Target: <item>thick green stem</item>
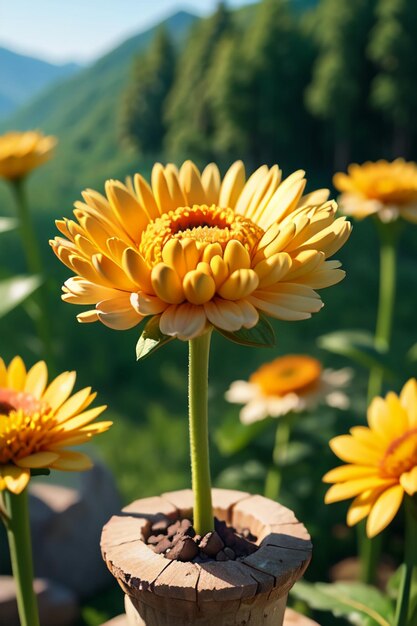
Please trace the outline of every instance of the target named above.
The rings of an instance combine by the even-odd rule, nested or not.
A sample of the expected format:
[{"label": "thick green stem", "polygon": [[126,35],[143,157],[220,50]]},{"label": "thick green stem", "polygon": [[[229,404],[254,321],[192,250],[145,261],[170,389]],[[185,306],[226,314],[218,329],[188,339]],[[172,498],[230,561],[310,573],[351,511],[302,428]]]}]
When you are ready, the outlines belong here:
[{"label": "thick green stem", "polygon": [[[31,274],[37,275],[45,277],[42,264],[42,260],[35,231],[33,225],[26,197],[24,186],[24,178],[13,180],[12,187],[15,195],[17,211],[19,222],[20,235],[28,269]],[[50,330],[50,324],[48,320],[48,302],[46,285],[44,282],[33,298],[37,308],[35,320],[38,335],[44,346],[45,358],[51,366],[52,348],[52,344]]]},{"label": "thick green stem", "polygon": [[397,603],[395,618],[393,626],[412,626],[409,622],[410,601],[413,572],[414,568],[417,568],[417,502],[407,495],[405,503],[405,516],[406,520],[405,539],[405,560],[402,566],[402,574]]},{"label": "thick green stem", "polygon": [[[396,289],[397,244],[401,228],[400,223],[382,224],[378,219],[377,223],[380,239],[380,263],[379,296],[375,337],[375,346],[384,350],[389,350],[391,339]],[[361,581],[367,584],[371,584],[375,582],[377,568],[382,546],[382,539],[380,535],[373,539],[367,538],[363,524],[359,528],[359,548],[361,560]],[[381,394],[383,383],[383,370],[377,367],[371,370],[368,385],[368,407],[374,397]]]},{"label": "thick green stem", "polygon": [[21,626],[40,626],[36,597],[33,588],[33,568],[28,503],[28,492],[26,488],[21,494],[17,495],[8,491],[4,491],[5,506],[7,510],[8,519],[6,524],[10,553],[13,574],[16,584],[17,602]]},{"label": "thick green stem", "polygon": [[272,463],[267,474],[264,493],[266,497],[276,501],[279,497],[282,480],[282,466],[286,459],[291,430],[291,423],[290,416],[285,416],[278,419],[275,437],[275,441],[272,458]]},{"label": "thick green stem", "polygon": [[196,533],[202,536],[214,529],[214,522],[212,504],[209,456],[208,417],[208,373],[211,330],[203,335],[189,341],[189,419],[192,486],[194,497],[194,515],[193,520]]}]

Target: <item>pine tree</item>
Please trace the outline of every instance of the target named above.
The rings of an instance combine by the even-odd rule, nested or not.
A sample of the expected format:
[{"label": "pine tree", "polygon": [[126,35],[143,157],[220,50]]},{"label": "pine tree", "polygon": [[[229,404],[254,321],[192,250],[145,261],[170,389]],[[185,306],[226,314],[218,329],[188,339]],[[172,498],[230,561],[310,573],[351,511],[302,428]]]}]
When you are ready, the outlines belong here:
[{"label": "pine tree", "polygon": [[161,152],[166,129],[163,112],[167,96],[172,86],[174,77],[176,58],[174,47],[165,30],[159,29],[147,53],[138,57],[134,63],[131,82],[129,84],[122,102],[121,117],[121,135],[124,140],[142,153],[157,154]]},{"label": "pine tree", "polygon": [[219,51],[219,57],[213,65],[213,73],[210,83],[216,122],[214,136],[216,149],[230,158],[243,157],[254,166],[261,162],[273,163],[278,161],[291,165],[290,153],[298,152],[296,143],[303,139],[306,122],[303,101],[303,90],[311,61],[310,44],[299,28],[286,0],[264,0],[256,9],[254,18],[243,33],[238,32],[234,38],[227,41]]},{"label": "pine tree", "polygon": [[232,27],[230,14],[224,4],[220,3],[216,11],[210,18],[203,20],[197,24],[191,35],[178,64],[178,69],[173,88],[168,100],[166,112],[166,119],[169,128],[166,143],[167,150],[177,161],[185,157],[193,158],[199,161],[206,161],[213,157],[212,137],[213,133],[213,113],[209,95],[209,77],[213,61],[216,57],[216,50]]},{"label": "pine tree", "polygon": [[306,105],[310,112],[330,125],[333,137],[336,167],[345,167],[351,153],[351,141],[356,121],[361,118],[360,114],[364,102],[368,99],[369,63],[366,59],[366,50],[369,35],[374,19],[375,0],[351,0],[344,2],[337,0],[323,0],[317,11],[315,33],[319,52],[314,66],[312,80],[306,92]]},{"label": "pine tree", "polygon": [[378,71],[372,86],[372,101],[376,108],[383,113],[387,120],[391,123],[394,130],[393,151],[395,156],[401,155],[405,157],[410,148],[410,131],[416,131],[417,91],[416,87],[417,73],[417,2],[413,0],[379,0],[377,7],[377,22],[372,34],[369,49],[370,55],[377,65]]}]

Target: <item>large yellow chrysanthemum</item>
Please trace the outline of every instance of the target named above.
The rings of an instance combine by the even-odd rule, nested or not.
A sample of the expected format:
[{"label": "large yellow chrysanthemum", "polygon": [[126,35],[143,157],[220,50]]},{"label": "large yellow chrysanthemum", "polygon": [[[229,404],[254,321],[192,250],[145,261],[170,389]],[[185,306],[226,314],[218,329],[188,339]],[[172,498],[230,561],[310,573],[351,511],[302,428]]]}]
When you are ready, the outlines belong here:
[{"label": "large yellow chrysanthemum", "polygon": [[107,408],[102,406],[86,410],[96,397],[96,393],[91,393],[91,388],[85,388],[70,397],[75,383],[76,376],[75,372],[64,372],[47,386],[48,376],[46,364],[41,360],[27,372],[21,357],[15,357],[7,368],[0,357],[0,490],[7,489],[17,494],[25,488],[30,478],[30,469],[48,468],[71,471],[78,471],[88,469],[93,465],[86,455],[79,452],[67,450],[67,446],[73,446],[87,441],[97,434],[106,431],[113,423],[109,421],[92,424],[90,423]]},{"label": "large yellow chrysanthemum", "polygon": [[381,160],[377,162],[367,162],[362,165],[353,164],[348,167],[348,174],[338,173],[334,176],[334,186],[343,193],[339,199],[341,209],[345,214],[350,215],[358,219],[362,219],[370,215],[375,215],[385,222],[390,222],[400,217],[417,224],[417,164],[398,159],[392,162]]},{"label": "large yellow chrysanthemum", "polygon": [[10,180],[15,180],[21,178],[51,158],[56,144],[56,138],[52,136],[46,136],[37,131],[28,131],[26,132],[8,132],[0,137],[0,176]]},{"label": "large yellow chrysanthemum", "polygon": [[279,167],[262,166],[246,180],[243,162],[233,164],[222,181],[216,164],[209,164],[201,174],[192,162],[186,161],[179,170],[173,165],[156,164],[152,170],[152,187],[138,173],[127,186],[115,180],[106,182],[106,197],[90,190],[83,192],[84,203],[76,203],[74,214],[78,222],[67,220],[56,222],[65,238],[57,237],[50,243],[58,257],[77,275],[65,282],[63,299],[74,304],[95,305],[94,309],[78,315],[79,322],[100,321],[113,329],[127,329],[136,325],[146,316],[160,315],[159,326],[163,334],[186,340],[200,336],[210,325],[230,332],[257,325],[259,311],[283,320],[307,319],[323,305],[315,289],[327,287],[340,281],[344,275],[338,262],[326,260],[343,245],[349,235],[351,225],[343,218],[335,219],[336,204],[328,201],[328,190],[320,190],[302,197],[305,185],[304,172],[299,170],[282,182]]},{"label": "large yellow chrysanthemum", "polygon": [[368,410],[368,427],[356,426],[350,430],[350,435],[339,436],[329,441],[334,454],[349,464],[338,467],[325,474],[323,481],[334,484],[326,493],[326,503],[331,503],[355,497],[347,516],[347,525],[354,525],[367,516],[367,535],[373,537],[383,530],[394,518],[400,507],[405,493],[411,496],[417,493],[417,380],[411,379],[404,386],[399,396],[392,392],[388,393],[385,399],[378,397],[374,399]]}]

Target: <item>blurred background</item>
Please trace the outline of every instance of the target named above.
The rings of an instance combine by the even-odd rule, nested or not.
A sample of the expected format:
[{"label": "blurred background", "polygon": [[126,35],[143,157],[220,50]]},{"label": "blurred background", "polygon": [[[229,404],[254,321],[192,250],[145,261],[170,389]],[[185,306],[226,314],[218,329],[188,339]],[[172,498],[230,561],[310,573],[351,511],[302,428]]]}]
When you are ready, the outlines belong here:
[{"label": "blurred background", "polygon": [[[55,158],[32,175],[28,185],[29,198],[49,277],[49,301],[58,370],[77,369],[80,386],[92,385],[110,408],[107,415],[115,421],[111,431],[99,438],[92,453],[112,470],[124,502],[189,485],[186,378],[187,346],[177,340],[144,362],[134,363],[138,329],[118,333],[99,325],[79,325],[74,316],[81,311],[60,301],[60,286],[70,273],[54,258],[47,241],[57,233],[53,220],[71,216],[72,205],[86,186],[101,191],[107,178],[123,179],[139,170],[147,178],[154,161],[194,159],[200,167],[214,159],[223,171],[236,159],[243,159],[249,172],[263,163],[280,165],[286,175],[299,168],[306,169],[310,191],[321,186],[332,187],[332,174],[349,163],[396,157],[417,158],[417,4],[412,0],[264,0],[260,2],[190,0],[183,6],[177,0],[55,3],[50,0],[15,0],[0,7],[0,132],[36,128],[59,138]],[[275,437],[272,419],[257,435],[239,424],[239,407],[227,405],[223,396],[231,381],[246,377],[263,362],[285,353],[313,353],[328,366],[346,366],[346,359],[319,351],[317,338],[332,331],[359,328],[373,332],[378,288],[378,242],[371,222],[356,223],[350,240],[338,256],[347,271],[347,279],[322,295],[326,307],[310,321],[299,323],[274,323],[278,344],[271,350],[244,348],[214,337],[210,386],[211,402],[211,450],[214,484],[261,493]],[[342,432],[365,415],[367,372],[358,368],[351,390],[352,408],[347,413],[326,409],[297,422],[284,476],[282,499],[309,528],[315,545],[315,557],[306,577],[312,580],[329,580],[332,565],[355,551],[355,536],[344,524],[347,504],[324,506],[321,476],[337,463],[327,446],[330,437]],[[411,224],[401,241],[399,279],[393,344],[391,388],[397,389],[417,368],[403,356],[417,339],[415,311],[417,236]],[[30,307],[20,307],[0,320],[0,355],[7,360],[20,353],[29,365],[39,357],[39,346],[34,336]],[[105,618],[121,612],[121,592],[114,590],[85,600],[80,626],[100,624]],[[24,259],[16,233],[3,235],[0,244],[0,278],[25,271]],[[14,215],[14,200],[6,183],[0,182],[0,216]],[[393,565],[397,556],[395,533],[389,549]],[[328,624],[344,623],[331,618]]]}]

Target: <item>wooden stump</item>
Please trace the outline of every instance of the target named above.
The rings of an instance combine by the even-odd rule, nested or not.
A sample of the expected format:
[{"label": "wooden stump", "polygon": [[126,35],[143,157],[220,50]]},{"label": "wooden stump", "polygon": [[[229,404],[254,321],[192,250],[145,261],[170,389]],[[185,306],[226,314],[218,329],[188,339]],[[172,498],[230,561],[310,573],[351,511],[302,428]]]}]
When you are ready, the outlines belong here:
[{"label": "wooden stump", "polygon": [[[291,609],[287,608],[285,612],[283,626],[319,626],[318,623],[296,612]],[[124,614],[112,619],[101,626],[129,626],[128,618],[126,614]]]},{"label": "wooden stump", "polygon": [[128,597],[126,608],[129,626],[229,626],[243,624],[250,626],[282,626],[288,592],[305,571],[311,558],[311,542],[307,531],[290,510],[266,498],[236,491],[213,489],[213,504],[216,517],[237,527],[248,528],[258,537],[259,550],[240,561],[210,562],[200,564],[172,561],[153,552],[144,542],[150,533],[150,528],[160,512],[174,519],[192,516],[192,491],[188,490],[167,493],[159,497],[141,499],[124,508],[120,514],[112,517],[103,530],[101,543],[102,555],[108,567]]}]

